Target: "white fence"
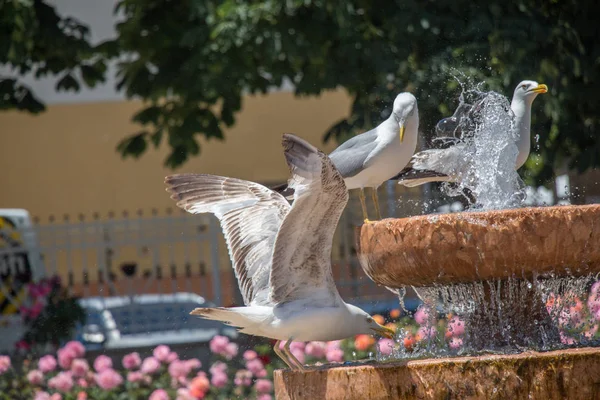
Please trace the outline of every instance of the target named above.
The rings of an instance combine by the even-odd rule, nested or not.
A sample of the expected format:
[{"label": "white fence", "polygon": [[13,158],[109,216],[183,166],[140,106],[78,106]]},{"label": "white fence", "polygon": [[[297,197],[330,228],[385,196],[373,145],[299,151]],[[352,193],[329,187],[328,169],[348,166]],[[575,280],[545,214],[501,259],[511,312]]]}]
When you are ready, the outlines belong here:
[{"label": "white fence", "polygon": [[[7,244],[0,246],[0,313],[16,313],[25,289],[24,285],[15,285],[13,277],[23,282],[44,275],[58,275],[72,292],[83,297],[132,296],[145,293],[166,294],[181,292],[196,293],[218,305],[240,304],[241,300],[217,219],[209,215],[195,216],[174,209],[160,215],[156,210],[146,215],[141,212],[102,216],[96,214],[90,218],[65,216],[60,221],[54,218],[15,230],[0,227]],[[392,299],[391,294],[366,278],[355,255],[354,230],[363,220],[357,196],[353,194],[340,222],[333,249],[333,273],[342,296],[351,301],[375,301]],[[401,217],[424,213],[460,211],[462,203],[432,195],[427,187],[407,189],[390,182],[378,190],[384,217]],[[556,201],[543,194],[536,197],[530,190],[530,202],[536,204]],[[11,235],[16,239],[29,238],[10,242]],[[374,211],[369,201],[371,214],[374,218]]]}]

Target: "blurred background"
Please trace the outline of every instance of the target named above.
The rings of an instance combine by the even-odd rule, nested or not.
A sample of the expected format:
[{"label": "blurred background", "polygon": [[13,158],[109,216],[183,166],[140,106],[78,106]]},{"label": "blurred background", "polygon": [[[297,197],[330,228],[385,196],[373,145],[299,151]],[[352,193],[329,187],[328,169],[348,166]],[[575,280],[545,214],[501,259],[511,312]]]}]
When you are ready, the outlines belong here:
[{"label": "blurred background", "polygon": [[[599,32],[594,1],[490,1],[484,4],[460,0],[403,1],[63,0],[7,0],[0,2],[0,170],[0,314],[1,337],[0,350],[13,348],[31,335],[33,316],[24,326],[22,313],[36,313],[28,284],[57,276],[66,295],[85,310],[86,319],[69,312],[78,337],[91,349],[119,351],[164,343],[173,345],[207,341],[217,333],[236,335],[222,326],[186,318],[190,309],[207,303],[228,306],[242,303],[217,220],[211,217],[186,215],[176,208],[164,189],[163,178],[173,172],[198,172],[237,177],[270,185],[286,182],[288,175],[280,144],[282,133],[295,133],[328,152],[353,135],[375,127],[390,114],[393,98],[401,91],[411,91],[418,99],[421,119],[419,149],[428,148],[437,121],[454,113],[460,91],[459,81],[483,82],[485,90],[495,90],[510,98],[517,83],[527,78],[549,85],[549,93],[534,101],[532,115],[532,154],[519,173],[527,184],[528,205],[600,203],[600,117],[600,57]],[[334,274],[343,297],[373,313],[398,306],[398,297],[365,278],[354,252],[354,228],[363,218],[354,192],[339,227],[334,248]],[[385,218],[463,210],[462,200],[444,197],[435,183],[409,189],[390,181],[378,189]],[[37,342],[68,339],[42,335],[47,327],[36,326]],[[417,304],[409,294],[406,305]]]}]

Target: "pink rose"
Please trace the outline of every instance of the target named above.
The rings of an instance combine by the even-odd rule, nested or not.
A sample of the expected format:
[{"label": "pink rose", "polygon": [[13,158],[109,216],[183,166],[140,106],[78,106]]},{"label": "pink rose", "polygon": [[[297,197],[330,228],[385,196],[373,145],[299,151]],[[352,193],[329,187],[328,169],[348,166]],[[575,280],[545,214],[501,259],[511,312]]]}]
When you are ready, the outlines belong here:
[{"label": "pink rose", "polygon": [[169,400],[169,396],[167,392],[163,389],[156,389],[150,395],[148,400]]},{"label": "pink rose", "polygon": [[222,388],[226,386],[228,379],[226,374],[222,372],[218,371],[215,371],[212,375],[211,380],[211,384],[216,387],[218,388]]},{"label": "pink rose", "polygon": [[272,396],[269,394],[260,394],[257,398],[257,400],[272,400]]},{"label": "pink rose", "polygon": [[132,371],[134,372],[128,372],[127,377],[127,381],[132,382],[132,383],[142,381],[144,378],[144,376],[142,372],[136,371]]},{"label": "pink rose", "polygon": [[337,341],[331,341],[327,342],[327,349],[328,351],[334,349],[341,349],[341,341],[339,340],[335,340]]},{"label": "pink rose", "polygon": [[58,393],[55,393],[51,395],[50,400],[62,400],[62,395]]},{"label": "pink rose", "polygon": [[80,391],[77,395],[77,400],[87,400],[87,393],[82,391]]},{"label": "pink rose", "polygon": [[217,362],[213,363],[209,370],[211,374],[213,374],[217,372],[226,373],[227,369],[227,365],[224,363],[219,361],[215,361]]},{"label": "pink rose", "polygon": [[169,363],[170,363],[178,359],[178,354],[176,352],[172,351],[171,351],[167,357],[166,362]]},{"label": "pink rose", "polygon": [[200,361],[196,358],[191,358],[193,359],[186,360],[185,362],[190,370],[200,368],[202,365]]},{"label": "pink rose", "polygon": [[227,360],[230,360],[237,356],[238,352],[238,345],[235,343],[231,342],[226,345],[225,350],[223,355],[224,355]]},{"label": "pink rose", "polygon": [[332,349],[328,349],[326,354],[326,358],[328,362],[342,362],[344,358],[344,354],[342,350],[338,348],[334,348]]},{"label": "pink rose", "polygon": [[433,337],[437,334],[435,327],[421,326],[418,330],[417,335],[422,339],[429,339]]},{"label": "pink rose", "polygon": [[258,355],[257,355],[256,351],[252,350],[246,350],[243,355],[244,360],[249,361],[254,359],[257,358]]},{"label": "pink rose", "polygon": [[141,360],[140,356],[137,352],[133,352],[133,353],[128,354],[123,357],[122,361],[123,367],[129,370],[131,370],[137,368],[141,365]]},{"label": "pink rose", "polygon": [[[77,385],[81,387],[82,388],[86,388],[90,385],[89,384],[86,379],[82,378],[81,378],[77,381]],[[85,393],[84,391],[83,393]]]},{"label": "pink rose", "polygon": [[73,348],[63,347],[57,351],[58,361],[58,363],[62,369],[66,369],[65,370],[70,368],[72,362],[77,356],[74,349]]},{"label": "pink rose", "polygon": [[190,373],[190,369],[186,361],[175,360],[169,365],[168,370],[169,374],[175,379],[184,378]]},{"label": "pink rose", "polygon": [[217,335],[210,341],[209,345],[211,352],[221,355],[225,353],[227,344],[229,344],[229,338],[224,336]]},{"label": "pink rose", "polygon": [[0,375],[4,374],[4,373],[10,369],[11,365],[11,361],[9,357],[10,356],[0,356]]},{"label": "pink rose", "polygon": [[64,371],[58,373],[55,377],[51,378],[48,382],[48,387],[63,392],[67,392],[71,390],[74,384],[73,380],[70,373]]},{"label": "pink rose", "polygon": [[37,385],[35,386],[42,384],[44,381],[44,377],[43,373],[39,370],[33,370],[29,371],[27,375],[27,380],[33,385]]},{"label": "pink rose", "polygon": [[177,390],[177,395],[176,400],[196,400],[201,397],[198,397],[192,396],[189,389],[185,388],[181,388]]},{"label": "pink rose", "polygon": [[449,342],[449,347],[454,350],[456,350],[462,347],[463,345],[463,339],[461,338],[456,337],[452,337]]},{"label": "pink rose", "polygon": [[75,354],[75,358],[80,358],[84,356],[85,354],[85,348],[82,343],[81,343],[77,341],[69,341],[69,342],[65,344],[64,348],[66,348],[71,349],[74,353]]},{"label": "pink rose", "polygon": [[430,321],[430,312],[427,306],[420,306],[416,312],[415,311],[414,317],[415,321],[420,325],[424,325],[429,323]]},{"label": "pink rose", "polygon": [[382,355],[387,356],[389,356],[393,351],[395,343],[392,339],[384,338],[383,338],[378,341],[379,352],[380,351]]},{"label": "pink rose", "polygon": [[251,386],[252,382],[252,374],[251,372],[247,370],[242,369],[237,371],[234,380],[234,384],[237,386],[243,386],[247,387]]},{"label": "pink rose", "polygon": [[158,361],[163,362],[167,362],[168,359],[171,352],[169,347],[165,345],[158,345],[153,351],[153,355]]},{"label": "pink rose", "polygon": [[100,373],[96,374],[94,378],[98,386],[105,390],[111,390],[119,386],[123,381],[121,375],[114,370],[109,368],[104,370]]},{"label": "pink rose", "polygon": [[259,393],[269,393],[273,390],[273,386],[272,382],[266,379],[258,379],[255,384],[255,388],[258,394]]},{"label": "pink rose", "polygon": [[94,367],[95,371],[99,373],[104,371],[108,369],[112,369],[113,364],[112,363],[112,359],[109,357],[105,355],[99,355],[94,361]]},{"label": "pink rose", "polygon": [[262,370],[258,371],[255,375],[256,378],[265,378],[267,377],[267,373],[266,369],[263,368]]},{"label": "pink rose", "polygon": [[156,358],[152,357],[147,357],[143,362],[141,366],[141,371],[145,374],[152,374],[156,372],[160,369],[161,365],[159,361]]},{"label": "pink rose", "polygon": [[51,355],[47,355],[42,357],[41,357],[39,361],[38,362],[38,367],[41,372],[46,373],[55,370],[57,363],[56,359]]},{"label": "pink rose", "polygon": [[51,398],[50,394],[44,391],[39,391],[35,393],[35,395],[34,400],[50,400]]},{"label": "pink rose", "polygon": [[319,358],[324,358],[327,350],[327,345],[325,342],[313,341],[314,342],[310,342],[306,345],[305,350],[306,354],[314,358],[321,359]]},{"label": "pink rose", "polygon": [[258,371],[264,370],[264,366],[261,360],[257,358],[252,360],[251,360],[246,363],[246,369],[250,371],[252,374],[256,376]]},{"label": "pink rose", "polygon": [[457,316],[453,316],[448,322],[447,330],[447,334],[451,336],[460,336],[464,335],[465,331],[465,322]]},{"label": "pink rose", "polygon": [[71,366],[71,371],[73,376],[76,377],[82,377],[86,376],[86,375],[89,370],[89,365],[86,359],[76,359],[72,361]]}]

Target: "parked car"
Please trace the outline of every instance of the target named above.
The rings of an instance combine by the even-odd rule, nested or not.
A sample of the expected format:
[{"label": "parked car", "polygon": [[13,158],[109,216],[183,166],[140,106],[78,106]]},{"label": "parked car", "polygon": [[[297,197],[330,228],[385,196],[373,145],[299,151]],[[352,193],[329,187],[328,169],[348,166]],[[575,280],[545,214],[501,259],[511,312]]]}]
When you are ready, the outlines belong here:
[{"label": "parked car", "polygon": [[133,296],[97,297],[83,298],[78,301],[86,311],[86,323],[76,329],[76,339],[82,342],[88,350],[129,350],[156,346],[160,344],[173,345],[205,343],[218,334],[235,338],[238,334],[236,329],[215,321],[207,320],[188,315],[196,307],[211,307],[215,305],[207,301],[201,296],[191,293],[180,292],[173,294],[145,294]]}]

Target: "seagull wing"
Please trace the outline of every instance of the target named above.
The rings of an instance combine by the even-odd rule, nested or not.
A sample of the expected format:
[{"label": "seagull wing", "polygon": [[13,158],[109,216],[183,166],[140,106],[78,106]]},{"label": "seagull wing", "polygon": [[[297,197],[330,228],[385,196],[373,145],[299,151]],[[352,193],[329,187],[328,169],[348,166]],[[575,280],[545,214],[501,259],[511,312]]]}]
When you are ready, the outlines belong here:
[{"label": "seagull wing", "polygon": [[377,131],[375,129],[356,136],[343,143],[330,154],[329,157],[343,178],[349,178],[354,176],[361,172],[365,167],[368,160],[377,146],[376,137],[377,139]]},{"label": "seagull wing", "polygon": [[307,300],[311,302],[317,302],[324,307],[338,304],[341,299],[334,282],[331,267],[331,252],[333,237],[340,217],[348,201],[348,193],[342,177],[328,157],[307,142],[292,135],[286,134],[283,139],[286,159],[292,174],[289,184],[295,191],[293,204],[282,224],[276,239],[270,280],[271,288],[270,300],[275,305],[295,300]]},{"label": "seagull wing", "polygon": [[272,253],[278,230],[290,208],[289,204],[283,196],[259,184],[238,179],[204,174],[180,174],[166,177],[165,181],[172,198],[176,201],[178,206],[193,214],[214,213],[220,221],[238,282],[245,304],[266,305],[269,291],[269,275],[271,268]]}]

